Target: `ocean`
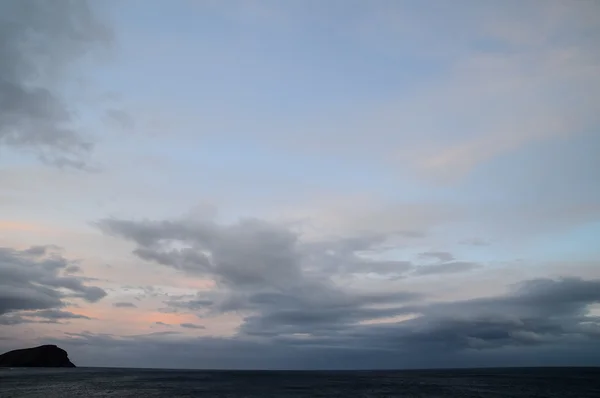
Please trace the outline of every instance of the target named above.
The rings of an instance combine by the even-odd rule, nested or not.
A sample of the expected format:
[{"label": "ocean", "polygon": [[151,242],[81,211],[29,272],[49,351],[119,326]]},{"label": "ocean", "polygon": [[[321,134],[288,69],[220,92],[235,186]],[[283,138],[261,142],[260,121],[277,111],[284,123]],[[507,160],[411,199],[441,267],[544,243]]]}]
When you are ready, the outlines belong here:
[{"label": "ocean", "polygon": [[520,398],[530,397],[559,398],[600,398],[600,368],[522,368],[500,369],[377,371],[205,371],[130,369],[78,368],[74,369],[0,369],[0,398],[21,397],[67,398],[72,397],[217,397],[230,398],[253,397],[371,397],[437,398],[505,397]]}]

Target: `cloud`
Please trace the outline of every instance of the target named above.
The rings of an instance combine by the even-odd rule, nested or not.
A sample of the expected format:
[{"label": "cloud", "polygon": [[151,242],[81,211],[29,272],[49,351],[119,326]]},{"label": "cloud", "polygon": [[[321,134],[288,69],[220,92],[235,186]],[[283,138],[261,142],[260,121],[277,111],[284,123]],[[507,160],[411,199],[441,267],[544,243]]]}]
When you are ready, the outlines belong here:
[{"label": "cloud", "polygon": [[[591,2],[582,2],[570,8],[558,2],[532,3],[526,6],[480,4],[456,8],[461,15],[442,19],[433,13],[412,12],[405,7],[391,7],[372,27],[380,36],[373,38],[388,41],[390,52],[401,51],[401,37],[419,37],[419,56],[434,63],[446,65],[445,71],[422,86],[419,94],[404,98],[388,109],[397,115],[384,114],[381,118],[394,126],[392,131],[405,131],[412,136],[416,134],[423,139],[401,137],[415,145],[406,145],[400,156],[422,169],[439,177],[451,179],[465,175],[479,165],[499,156],[544,141],[582,134],[597,125],[598,82],[595,76],[600,60],[600,55],[594,39],[600,32],[600,24],[587,16],[598,12],[598,4]],[[431,112],[436,113],[436,120],[429,119]],[[456,33],[450,36],[446,35],[449,30]]]},{"label": "cloud", "polygon": [[443,274],[464,272],[476,269],[482,267],[478,263],[462,261],[454,261],[450,262],[439,263],[430,265],[423,265],[416,268],[415,274],[420,275]]},{"label": "cloud", "polygon": [[245,318],[240,329],[247,335],[265,336],[290,335],[297,333],[324,333],[362,322],[402,315],[408,312],[400,305],[417,299],[421,295],[411,292],[393,292],[347,291],[336,284],[333,278],[354,274],[375,274],[386,276],[405,273],[411,268],[411,263],[400,261],[378,260],[362,254],[368,251],[377,252],[388,237],[369,234],[358,237],[303,241],[299,233],[286,226],[258,220],[242,220],[234,224],[224,225],[199,220],[137,221],[106,219],[97,224],[107,233],[123,237],[136,243],[135,254],[144,260],[179,270],[189,275],[213,278],[219,286],[217,290],[198,292],[195,297],[174,298],[164,301],[168,310],[196,313],[199,317],[208,317],[226,313],[242,314]]},{"label": "cloud", "polygon": [[[526,281],[516,285],[507,295],[452,302],[444,302],[415,305],[411,304],[404,306],[404,312],[414,316],[406,320],[376,324],[345,324],[334,319],[327,329],[319,327],[319,310],[311,310],[312,318],[304,317],[300,321],[309,327],[304,331],[309,337],[295,338],[291,335],[286,336],[288,344],[309,344],[346,347],[357,346],[380,350],[403,351],[420,348],[424,353],[434,349],[440,352],[453,352],[467,350],[481,350],[532,345],[549,345],[583,341],[593,345],[600,319],[589,315],[590,306],[600,301],[600,280],[585,280],[575,278],[539,279]],[[281,325],[290,321],[282,317],[262,326],[275,332],[267,335],[282,338]],[[249,325],[243,325],[242,332],[247,331]],[[331,325],[344,326],[332,329]]]},{"label": "cloud", "polygon": [[146,221],[141,222],[113,219],[104,219],[97,224],[107,233],[122,237],[136,243],[135,254],[142,259],[198,276],[203,275],[214,278],[222,290],[208,296],[202,295],[192,300],[172,300],[165,303],[180,308],[207,308],[225,310],[236,310],[248,305],[255,294],[277,294],[282,293],[304,295],[344,296],[329,279],[334,275],[343,275],[348,272],[359,273],[402,273],[409,269],[410,263],[400,261],[378,260],[361,254],[367,251],[378,252],[382,244],[391,236],[367,234],[359,237],[328,239],[308,242],[302,240],[300,234],[286,226],[255,219],[242,220],[232,225],[220,225],[213,222],[184,220]]},{"label": "cloud", "polygon": [[182,309],[194,311],[210,308],[215,302],[212,300],[199,296],[197,299],[187,300],[183,300],[180,298],[173,298],[169,300],[165,300],[163,303],[167,305],[167,307],[174,309]]},{"label": "cloud", "polygon": [[[383,266],[382,277],[390,273],[386,267],[399,268],[403,277],[464,272],[481,266],[475,262],[455,261],[413,267],[410,263],[378,260],[364,256],[364,252],[376,253],[386,237],[369,235],[359,238],[342,238],[305,242],[300,235],[285,227],[256,220],[245,220],[229,225],[182,220],[139,222],[110,219],[98,223],[105,232],[121,236],[136,243],[134,251],[140,258],[193,275],[213,277],[218,289],[198,292],[196,296],[176,298],[164,302],[171,308],[205,317],[231,312],[239,313],[243,318],[236,339],[257,338],[278,339],[294,346],[369,347],[373,350],[410,350],[419,345],[425,350],[440,348],[447,351],[508,347],[593,338],[590,332],[597,322],[586,315],[590,306],[600,299],[600,281],[569,278],[531,280],[516,286],[506,295],[494,297],[452,302],[429,302],[429,297],[411,291],[378,287],[378,291],[360,291],[338,284],[337,277],[363,269],[375,273]],[[434,258],[449,258],[449,253],[435,253]]]},{"label": "cloud", "polygon": [[134,304],[129,302],[115,302],[117,303],[113,303],[113,307],[120,308],[134,308],[138,307]]},{"label": "cloud", "polygon": [[179,325],[183,328],[194,329],[205,329],[205,327],[201,325],[198,325],[190,323],[183,323]]},{"label": "cloud", "polygon": [[364,233],[353,236],[303,240],[300,233],[287,225],[255,219],[244,219],[232,225],[220,225],[210,221],[197,221],[180,219],[159,221],[134,221],[118,219],[104,219],[95,224],[106,233],[124,238],[137,244],[134,254],[142,259],[195,275],[208,275],[216,277],[223,285],[249,289],[270,285],[274,287],[289,284],[324,273],[329,274],[351,272],[361,273],[378,272],[386,273],[397,272],[402,273],[412,266],[406,261],[377,260],[368,255],[389,250],[385,242],[396,237],[397,233]]},{"label": "cloud", "polygon": [[442,252],[430,251],[428,252],[424,252],[419,254],[420,257],[426,259],[433,259],[442,262],[449,262],[455,259],[453,255],[451,253],[447,252]]},{"label": "cloud", "polygon": [[0,325],[16,325],[26,323],[58,323],[62,320],[81,319],[90,320],[91,318],[84,315],[72,313],[72,312],[60,310],[42,310],[40,311],[24,311],[13,313],[6,315],[0,315]]},{"label": "cloud", "polygon": [[[592,304],[600,302],[600,280],[586,280],[574,278],[528,280],[513,286],[506,294],[461,301],[441,302],[406,306],[406,311],[417,315],[406,319],[376,324],[345,324],[337,329],[335,319],[324,329],[326,316],[313,309],[311,318],[305,317],[300,321],[309,326],[304,333],[286,334],[282,328],[292,316],[276,318],[268,327],[278,326],[274,332],[263,335],[249,334],[244,327],[233,337],[188,337],[171,333],[124,336],[98,334],[89,332],[69,333],[63,338],[51,339],[82,357],[92,358],[103,365],[210,368],[258,368],[319,369],[428,367],[503,366],[517,362],[525,366],[588,364],[597,366],[600,352],[597,343],[600,319],[587,313]],[[282,297],[262,298],[274,305]],[[386,301],[377,296],[376,302]]]},{"label": "cloud", "polygon": [[98,287],[85,285],[83,278],[60,274],[73,264],[55,252],[51,252],[52,247],[35,246],[24,250],[20,250],[4,247],[0,248],[0,315],[20,311],[43,310],[40,316],[50,319],[56,319],[60,315],[66,316],[70,313],[58,310],[66,305],[65,298],[81,298],[89,302],[95,302],[106,296],[106,292]]},{"label": "cloud", "polygon": [[80,266],[76,265],[72,265],[65,268],[65,273],[70,274],[72,274],[82,272],[82,270]]},{"label": "cloud", "polygon": [[460,243],[464,245],[473,246],[488,246],[491,244],[487,241],[482,239],[477,238],[474,238],[470,239],[462,240]]},{"label": "cloud", "polygon": [[[389,92],[388,101],[364,99],[358,112],[344,109],[332,121],[331,113],[325,120],[317,118],[294,129],[293,149],[306,147],[333,155],[341,153],[353,158],[390,161],[403,170],[408,166],[446,181],[465,176],[483,164],[526,147],[533,148],[542,143],[578,136],[594,130],[598,122],[598,100],[599,84],[596,78],[600,56],[595,38],[600,34],[600,23],[589,16],[599,12],[596,2],[579,2],[568,7],[558,2],[532,2],[527,5],[479,3],[439,9],[403,3],[376,4],[352,23],[343,17],[338,27],[359,51],[365,49],[402,63],[410,53],[413,66],[420,69],[430,68],[431,73],[411,75],[415,90]],[[285,126],[273,129],[268,139],[290,141],[280,132]],[[330,15],[331,8],[325,5],[317,7],[319,11],[310,17]],[[294,17],[295,23],[306,23],[305,15]],[[569,160],[553,159],[568,166]]]},{"label": "cloud", "polygon": [[48,319],[56,319],[54,320],[63,319],[92,319],[89,317],[84,315],[72,313],[73,312],[58,310],[43,310],[30,313],[29,312],[29,316],[33,316]]},{"label": "cloud", "polygon": [[391,327],[397,337],[412,344],[430,344],[452,349],[483,349],[513,346],[546,344],[564,341],[576,341],[594,338],[589,325],[598,325],[599,318],[589,315],[590,306],[600,302],[600,280],[584,280],[576,278],[563,278],[559,279],[537,279],[525,281],[515,285],[509,293],[502,296],[445,303],[433,303],[417,309],[421,316]]},{"label": "cloud", "polygon": [[120,109],[108,109],[105,113],[105,117],[109,123],[109,125],[115,125],[120,128],[126,130],[130,130],[135,127],[135,123],[133,119],[130,114]]},{"label": "cloud", "polygon": [[347,236],[351,233],[357,233],[362,240],[364,233],[394,234],[398,240],[414,245],[420,239],[426,238],[430,232],[440,225],[462,219],[466,213],[464,208],[454,203],[433,201],[419,202],[391,201],[382,200],[373,196],[365,195],[336,196],[315,200],[311,205],[295,206],[283,211],[286,219],[301,223],[308,223],[307,231],[319,235],[319,238],[330,235]]},{"label": "cloud", "polygon": [[86,156],[92,148],[92,143],[75,125],[74,111],[65,101],[61,88],[67,77],[72,73],[70,65],[99,44],[108,43],[110,39],[110,32],[95,16],[86,1],[57,0],[50,3],[31,0],[7,0],[0,3],[0,15],[4,16],[0,22],[0,116],[0,144],[32,152],[45,162],[61,166],[84,167],[86,163]]},{"label": "cloud", "polygon": [[[364,103],[359,112],[344,111],[336,116],[337,122],[318,120],[319,127],[304,125],[295,130],[294,148],[306,146],[333,154],[343,153],[362,159],[399,161],[398,169],[413,166],[419,172],[448,181],[465,176],[483,164],[520,149],[593,131],[598,122],[598,100],[599,84],[596,78],[600,56],[595,38],[600,34],[600,23],[589,16],[599,13],[597,2],[579,2],[568,7],[558,2],[501,5],[489,3],[462,4],[452,8],[418,7],[413,4],[391,3],[371,7],[359,17],[359,27],[345,18],[339,28],[347,38],[356,38],[357,50],[365,48],[401,63],[409,53],[413,66],[420,69],[430,68],[431,73],[411,75],[415,90],[393,93],[396,97],[383,106],[380,100]],[[280,128],[268,138],[287,140],[288,136],[279,134]],[[318,13],[321,17],[331,11],[328,6],[321,6]],[[297,23],[306,22],[303,18],[295,17]]]}]

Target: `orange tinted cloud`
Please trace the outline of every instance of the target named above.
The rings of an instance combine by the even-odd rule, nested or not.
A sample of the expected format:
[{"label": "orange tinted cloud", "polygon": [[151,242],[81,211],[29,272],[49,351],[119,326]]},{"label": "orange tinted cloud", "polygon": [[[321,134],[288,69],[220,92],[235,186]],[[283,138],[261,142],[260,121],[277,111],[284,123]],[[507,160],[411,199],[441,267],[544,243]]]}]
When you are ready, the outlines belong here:
[{"label": "orange tinted cloud", "polygon": [[113,321],[121,323],[126,323],[132,325],[140,325],[147,326],[159,321],[167,324],[172,324],[189,323],[198,320],[196,316],[189,314],[163,313],[152,311],[148,312],[137,308],[108,308],[104,307],[96,308],[91,308],[67,308],[68,311],[96,319],[100,319],[104,321]]},{"label": "orange tinted cloud", "polygon": [[92,318],[92,321],[84,320],[80,322],[70,322],[79,328],[83,325],[89,330],[97,332],[121,334],[142,333],[150,331],[152,326],[157,322],[173,325],[178,325],[182,323],[197,323],[199,319],[195,316],[190,314],[172,314],[150,311],[146,311],[136,308],[114,308],[98,307],[96,308],[76,308],[72,310],[67,308],[69,311]]},{"label": "orange tinted cloud", "polygon": [[28,223],[16,221],[12,221],[0,220],[0,230],[16,231],[31,232],[47,232],[51,230],[39,224]]}]

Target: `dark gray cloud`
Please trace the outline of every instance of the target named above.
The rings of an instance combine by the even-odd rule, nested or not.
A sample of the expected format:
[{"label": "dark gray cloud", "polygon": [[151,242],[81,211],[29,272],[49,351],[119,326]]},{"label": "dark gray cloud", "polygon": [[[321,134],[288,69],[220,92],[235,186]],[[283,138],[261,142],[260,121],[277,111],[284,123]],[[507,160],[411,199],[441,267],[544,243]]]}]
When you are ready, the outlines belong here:
[{"label": "dark gray cloud", "polygon": [[113,304],[114,307],[119,308],[134,308],[138,307],[134,304],[129,302],[117,302]]},{"label": "dark gray cloud", "polygon": [[48,319],[84,318],[67,312],[58,310],[67,304],[66,300],[74,298],[80,298],[92,303],[106,296],[106,292],[98,287],[86,285],[83,279],[65,274],[66,269],[73,264],[56,252],[54,247],[37,247],[22,250],[0,247],[0,316],[11,313],[22,315],[21,311],[39,311],[25,314],[28,316],[36,316]]},{"label": "dark gray cloud", "polygon": [[250,334],[306,333],[309,328],[338,328],[358,322],[394,316],[406,312],[398,305],[419,298],[416,294],[408,292],[350,292],[339,288],[333,281],[332,277],[352,273],[374,273],[382,275],[405,272],[412,267],[409,262],[382,260],[375,260],[364,253],[375,252],[387,241],[385,236],[367,234],[358,237],[334,239],[307,243],[302,242],[298,234],[286,227],[257,220],[243,220],[233,225],[220,225],[210,222],[193,222],[182,220],[156,222],[146,221],[140,222],[109,219],[100,222],[99,226],[106,232],[123,237],[136,243],[135,253],[142,259],[180,270],[189,274],[209,276],[217,281],[219,289],[211,292],[200,292],[196,297],[171,298],[163,302],[172,310],[194,312],[203,317],[225,312],[239,312],[248,313],[243,329]]},{"label": "dark gray cloud", "polygon": [[204,326],[190,323],[183,323],[179,325],[183,328],[194,329],[205,329],[205,327]]},{"label": "dark gray cloud", "polygon": [[386,249],[385,242],[394,235],[365,234],[349,238],[339,238],[308,243],[301,242],[298,234],[286,227],[254,219],[247,219],[231,225],[220,225],[210,222],[191,222],[186,220],[148,221],[134,221],[114,219],[106,219],[96,223],[104,232],[122,237],[137,244],[134,254],[145,260],[197,275],[207,274],[216,277],[223,285],[248,288],[269,286],[274,287],[292,283],[296,280],[303,280],[310,276],[321,278],[322,274],[373,273],[404,273],[413,266],[409,261],[376,260],[367,255]]},{"label": "dark gray cloud", "polygon": [[73,62],[98,45],[110,42],[110,32],[94,15],[87,2],[62,0],[50,1],[22,0],[2,0],[0,4],[0,144],[34,152],[41,160],[61,166],[83,167],[86,163],[86,156],[92,147],[91,141],[77,129],[73,116],[74,110],[66,103],[62,91],[62,85],[73,72],[70,67]]},{"label": "dark gray cloud", "polygon": [[170,325],[163,322],[158,321],[154,323],[157,325],[164,326],[170,326]]}]

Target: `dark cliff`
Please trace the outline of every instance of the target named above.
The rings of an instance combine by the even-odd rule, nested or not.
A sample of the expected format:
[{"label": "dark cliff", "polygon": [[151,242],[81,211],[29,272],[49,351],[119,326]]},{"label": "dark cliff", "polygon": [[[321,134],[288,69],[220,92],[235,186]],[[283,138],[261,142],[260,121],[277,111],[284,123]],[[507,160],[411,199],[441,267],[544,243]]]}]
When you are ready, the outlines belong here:
[{"label": "dark cliff", "polygon": [[66,351],[54,345],[43,345],[38,347],[14,350],[1,355],[0,356],[0,367],[76,367],[69,359]]}]

